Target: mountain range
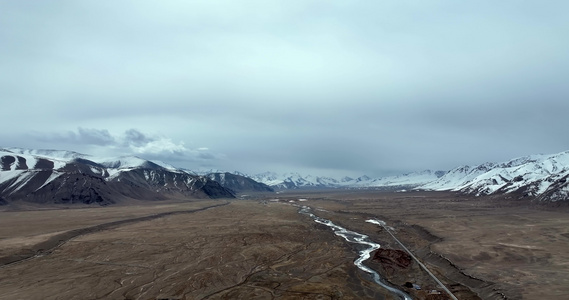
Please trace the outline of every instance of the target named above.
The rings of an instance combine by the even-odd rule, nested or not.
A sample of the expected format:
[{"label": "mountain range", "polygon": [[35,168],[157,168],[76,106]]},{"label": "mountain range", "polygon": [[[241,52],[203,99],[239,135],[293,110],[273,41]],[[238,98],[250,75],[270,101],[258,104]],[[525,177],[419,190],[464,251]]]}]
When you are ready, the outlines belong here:
[{"label": "mountain range", "polygon": [[70,151],[56,150],[37,150],[17,148],[0,148],[0,205],[19,200],[41,203],[96,203],[102,205],[111,204],[126,198],[145,200],[155,200],[182,197],[205,198],[234,198],[235,194],[249,191],[270,192],[275,190],[317,188],[365,188],[400,190],[453,191],[476,195],[511,194],[520,197],[531,197],[544,202],[569,201],[569,151],[548,155],[532,155],[500,163],[486,163],[475,166],[461,166],[447,172],[429,170],[379,178],[364,176],[356,178],[347,177],[337,178],[290,173],[282,174],[267,172],[254,175],[216,170],[203,170],[195,171],[178,168],[159,161],[151,161],[133,156],[106,158],[92,156]]},{"label": "mountain range", "polygon": [[0,203],[7,203],[18,200],[44,204],[51,203],[77,203],[106,205],[115,203],[124,199],[153,200],[158,200],[181,197],[204,198],[235,198],[234,192],[208,177],[192,175],[160,162],[154,162],[131,156],[127,156],[115,158],[100,158],[69,151],[49,150],[33,150],[17,148],[0,149]]},{"label": "mountain range", "polygon": [[554,202],[562,200],[569,200],[569,151],[548,155],[532,155],[515,159],[502,163],[487,163],[476,166],[460,166],[448,172],[443,176],[433,181],[419,187],[418,189],[443,191],[448,190],[477,195],[487,195],[508,193],[517,195],[521,197],[536,197],[537,201],[548,202]]},{"label": "mountain range", "polygon": [[436,191],[455,191],[476,196],[502,194],[510,194],[520,198],[531,197],[540,202],[553,202],[569,200],[569,151],[546,155],[542,154],[526,156],[499,163],[489,162],[474,166],[460,166],[449,171],[434,171],[428,170],[400,175],[377,178],[371,178],[365,175],[357,178],[344,177],[339,179],[327,177],[309,176],[302,176],[297,173],[278,174],[273,172],[267,172],[250,176],[255,180],[266,184],[276,189],[321,188],[365,188]]},{"label": "mountain range", "polygon": [[330,177],[311,176],[313,175],[302,176],[298,173],[291,173],[279,174],[272,172],[267,172],[248,176],[257,181],[266,184],[276,189],[318,188],[411,188],[420,186],[438,179],[446,173],[445,171],[436,171],[426,170],[419,172],[414,172],[400,175],[376,178],[372,178],[365,175],[357,178],[343,177],[338,179]]}]

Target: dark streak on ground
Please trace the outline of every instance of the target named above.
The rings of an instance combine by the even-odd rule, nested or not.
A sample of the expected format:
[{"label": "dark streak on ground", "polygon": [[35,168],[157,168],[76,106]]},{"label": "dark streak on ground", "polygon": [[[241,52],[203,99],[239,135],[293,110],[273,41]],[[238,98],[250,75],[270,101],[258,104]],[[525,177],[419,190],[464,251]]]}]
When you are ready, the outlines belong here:
[{"label": "dark streak on ground", "polygon": [[45,241],[41,242],[30,247],[30,249],[22,249],[20,252],[6,256],[0,258],[0,268],[28,260],[37,257],[48,255],[54,250],[72,239],[82,235],[89,234],[105,230],[113,229],[118,227],[139,222],[147,221],[174,215],[193,213],[227,205],[231,202],[225,202],[225,203],[209,206],[197,209],[189,210],[168,212],[122,220],[110,222],[88,227],[68,231],[54,236]]}]

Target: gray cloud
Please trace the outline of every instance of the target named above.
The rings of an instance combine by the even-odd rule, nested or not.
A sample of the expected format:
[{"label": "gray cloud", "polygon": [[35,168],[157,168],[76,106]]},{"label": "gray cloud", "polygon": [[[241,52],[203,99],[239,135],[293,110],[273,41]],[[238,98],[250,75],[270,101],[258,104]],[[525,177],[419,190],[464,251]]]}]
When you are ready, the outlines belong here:
[{"label": "gray cloud", "polygon": [[154,141],[155,140],[147,136],[143,133],[135,129],[130,129],[124,132],[124,140],[125,144],[129,145],[140,146],[147,144]]},{"label": "gray cloud", "polygon": [[87,129],[79,127],[78,130],[78,134],[75,135],[73,132],[69,132],[69,135],[73,137],[77,142],[89,144],[102,146],[114,144],[115,140],[110,134],[107,130]]},{"label": "gray cloud", "polygon": [[0,4],[0,94],[3,114],[1,140],[8,146],[63,148],[97,154],[133,154],[177,163],[190,168],[205,166],[250,172],[272,170],[381,175],[427,168],[442,169],[536,153],[553,153],[569,149],[569,142],[563,137],[569,125],[569,90],[565,81],[569,76],[567,1],[479,1],[472,3],[449,1],[408,2],[324,1],[246,1],[171,1],[159,4],[148,1],[125,1],[109,3],[68,1],[53,3],[8,2]]},{"label": "gray cloud", "polygon": [[150,135],[136,129],[131,128],[121,133],[113,135],[106,129],[84,128],[80,127],[75,131],[68,131],[64,133],[55,133],[35,132],[29,136],[33,139],[44,144],[52,145],[56,143],[65,147],[71,147],[68,149],[90,154],[94,151],[104,155],[135,155],[151,159],[182,163],[203,163],[207,161],[211,161],[223,159],[223,154],[211,152],[207,147],[201,147],[194,149],[186,147],[183,142],[175,142],[169,137],[158,135]]},{"label": "gray cloud", "polygon": [[73,131],[68,131],[64,133],[45,133],[35,132],[31,135],[36,139],[43,142],[51,142],[69,144],[77,144],[101,146],[113,146],[116,142],[115,138],[110,134],[108,130],[104,129],[100,129],[86,128],[78,127],[77,132]]}]

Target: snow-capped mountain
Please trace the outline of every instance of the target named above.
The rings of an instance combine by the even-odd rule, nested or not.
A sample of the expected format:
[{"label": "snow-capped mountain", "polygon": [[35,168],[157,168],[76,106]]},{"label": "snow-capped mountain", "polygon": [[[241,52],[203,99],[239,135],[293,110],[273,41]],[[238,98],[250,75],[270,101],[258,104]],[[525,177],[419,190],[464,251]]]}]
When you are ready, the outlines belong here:
[{"label": "snow-capped mountain", "polygon": [[277,189],[281,189],[294,188],[294,185],[292,185],[288,186],[284,183],[286,178],[284,175],[280,175],[274,172],[266,172],[255,175],[250,175],[249,177],[256,181],[267,185]]},{"label": "snow-capped mountain", "polygon": [[534,155],[518,158],[502,163],[486,163],[476,166],[461,166],[447,172],[429,170],[379,178],[372,178],[366,175],[357,178],[345,177],[339,179],[307,175],[303,176],[297,173],[280,174],[272,172],[266,172],[248,177],[278,190],[287,189],[310,188],[412,188],[420,190],[457,191],[477,195],[485,195],[505,193],[512,193],[522,197],[529,196],[545,202],[564,200],[569,200],[569,150],[558,154],[544,155]]},{"label": "snow-capped mountain", "polygon": [[180,196],[205,197],[215,198],[224,197],[234,197],[233,192],[207,177],[192,175],[160,162],[154,162],[131,156],[127,156],[115,158],[100,158],[69,151],[51,150],[35,150],[16,148],[0,149],[0,201],[6,203],[10,201],[21,200],[43,203],[97,203],[103,205],[110,204],[123,198],[145,199],[149,200]]},{"label": "snow-capped mountain", "polygon": [[418,188],[425,190],[447,190],[458,191],[480,195],[487,195],[501,193],[516,193],[522,196],[533,196],[542,201],[557,201],[569,198],[569,150],[558,154],[546,155],[533,155],[514,159],[504,163],[487,163],[477,166],[463,166],[453,169],[440,178]]},{"label": "snow-capped mountain", "polygon": [[437,179],[446,173],[443,171],[434,171],[426,170],[426,171],[410,173],[401,175],[376,178],[372,178],[365,175],[357,178],[345,177],[338,179],[327,177],[312,176],[312,175],[303,176],[297,173],[288,173],[280,175],[273,172],[267,172],[251,176],[250,177],[255,180],[268,185],[276,189],[316,188],[369,188],[392,187],[406,187],[410,188],[422,185]]},{"label": "snow-capped mountain", "polygon": [[384,177],[373,179],[366,176],[363,178],[361,177],[351,182],[346,182],[345,184],[350,186],[357,187],[414,187],[422,185],[436,180],[442,176],[447,172],[443,171],[439,171],[423,170],[425,171],[408,173],[400,175]]},{"label": "snow-capped mountain", "polygon": [[166,163],[159,161],[150,161],[134,156],[106,157],[97,157],[72,151],[60,150],[34,149],[28,149],[12,147],[13,148],[8,148],[0,149],[17,154],[21,156],[25,155],[29,157],[39,157],[65,164],[72,160],[83,159],[96,163],[107,168],[121,170],[139,168],[150,168],[157,169],[164,168],[173,171],[179,171],[178,169]]},{"label": "snow-capped mountain", "polygon": [[61,150],[39,149],[29,149],[13,147],[8,148],[0,149],[2,151],[6,151],[18,154],[31,156],[35,156],[49,159],[53,159],[57,160],[66,161],[76,158],[85,158],[89,156],[89,155],[78,153],[73,151]]},{"label": "snow-capped mountain", "polygon": [[337,185],[338,181],[335,179],[327,177],[321,177],[309,175],[303,176],[297,173],[291,173],[279,174],[272,172],[267,172],[259,174],[250,176],[254,180],[265,184],[275,189],[280,189],[313,188],[320,188],[333,187]]}]

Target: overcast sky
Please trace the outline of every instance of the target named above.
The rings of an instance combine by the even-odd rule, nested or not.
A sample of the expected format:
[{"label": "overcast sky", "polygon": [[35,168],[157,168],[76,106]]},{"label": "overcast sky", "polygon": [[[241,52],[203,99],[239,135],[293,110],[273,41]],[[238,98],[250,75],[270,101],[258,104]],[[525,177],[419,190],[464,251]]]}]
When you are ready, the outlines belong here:
[{"label": "overcast sky", "polygon": [[569,151],[569,1],[313,1],[309,0],[261,1],[10,1],[0,0],[0,146],[71,150],[94,155],[130,155],[159,160],[190,169],[211,168],[252,173],[267,171],[296,171],[321,175],[362,175],[381,176],[426,169],[446,170],[461,165],[504,160],[530,154]]}]

